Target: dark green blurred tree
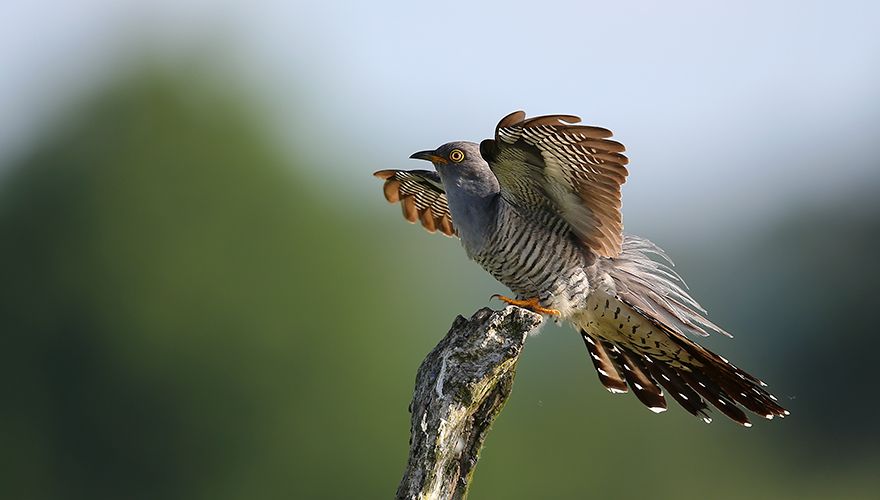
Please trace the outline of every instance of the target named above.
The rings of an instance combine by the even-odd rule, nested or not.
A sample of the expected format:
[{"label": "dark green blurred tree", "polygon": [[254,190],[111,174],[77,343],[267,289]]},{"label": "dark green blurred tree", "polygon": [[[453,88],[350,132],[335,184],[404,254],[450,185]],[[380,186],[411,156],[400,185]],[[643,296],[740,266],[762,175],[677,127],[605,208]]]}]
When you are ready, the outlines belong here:
[{"label": "dark green blurred tree", "polygon": [[[790,405],[798,409],[797,434],[792,441],[816,462],[853,465],[867,457],[880,455],[880,428],[875,424],[880,402],[875,396],[878,388],[872,374],[877,357],[872,348],[876,336],[873,312],[880,310],[880,202],[878,183],[869,181],[847,197],[818,205],[808,202],[801,209],[773,224],[771,231],[756,238],[740,250],[741,269],[747,269],[735,286],[734,295],[745,299],[740,305],[742,309],[755,312],[745,318],[747,326],[768,336],[772,350],[782,354],[782,363],[776,369],[779,383],[789,387]],[[759,287],[761,293],[748,293],[746,286]]]},{"label": "dark green blurred tree", "polygon": [[[221,90],[207,77],[148,70],[136,72],[102,89],[9,169],[0,196],[0,259],[3,263],[0,302],[3,342],[2,482],[2,498],[262,498],[351,491],[353,484],[335,483],[334,465],[360,470],[358,491],[393,491],[406,445],[405,398],[387,423],[397,440],[380,431],[364,435],[364,446],[380,440],[395,444],[402,456],[388,454],[385,462],[369,463],[361,449],[338,455],[350,436],[324,433],[334,421],[349,421],[353,433],[386,417],[378,407],[370,419],[350,419],[352,410],[383,398],[363,389],[388,372],[364,373],[364,367],[380,361],[362,354],[381,324],[377,297],[352,302],[364,283],[381,281],[382,259],[360,227],[315,198],[300,163],[288,161],[268,139],[258,115],[235,92]],[[409,386],[410,374],[401,378],[400,387]],[[347,395],[331,401],[332,392]]]}]

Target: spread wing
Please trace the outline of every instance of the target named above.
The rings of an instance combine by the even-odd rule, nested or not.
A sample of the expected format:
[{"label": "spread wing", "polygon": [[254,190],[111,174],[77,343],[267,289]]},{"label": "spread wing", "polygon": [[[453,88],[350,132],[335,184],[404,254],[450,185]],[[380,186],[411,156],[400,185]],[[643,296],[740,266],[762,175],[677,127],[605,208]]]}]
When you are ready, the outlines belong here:
[{"label": "spread wing", "polygon": [[424,170],[382,170],[374,173],[375,176],[385,181],[383,189],[385,197],[391,203],[399,202],[405,219],[413,223],[418,222],[428,231],[432,233],[439,231],[448,236],[456,236],[456,231],[452,223],[452,217],[449,209],[446,195],[439,176],[436,172]]},{"label": "spread wing", "polygon": [[614,257],[620,253],[623,242],[620,191],[628,173],[625,167],[629,160],[623,155],[624,145],[609,139],[613,133],[603,128],[578,125],[580,117],[565,115],[544,116],[527,119],[521,110],[504,117],[496,127],[495,140],[487,139],[480,144],[481,155],[488,163],[498,179],[503,197],[515,206],[527,209],[541,209],[559,213],[583,244],[599,256]]}]

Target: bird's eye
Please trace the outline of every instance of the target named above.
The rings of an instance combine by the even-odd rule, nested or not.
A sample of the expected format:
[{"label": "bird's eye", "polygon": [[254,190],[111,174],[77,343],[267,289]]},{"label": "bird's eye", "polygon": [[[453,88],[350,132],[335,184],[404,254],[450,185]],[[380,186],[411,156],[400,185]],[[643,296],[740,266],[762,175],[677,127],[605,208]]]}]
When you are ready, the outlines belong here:
[{"label": "bird's eye", "polygon": [[457,163],[462,162],[465,156],[463,152],[459,149],[454,149],[449,153],[449,158],[452,162]]}]

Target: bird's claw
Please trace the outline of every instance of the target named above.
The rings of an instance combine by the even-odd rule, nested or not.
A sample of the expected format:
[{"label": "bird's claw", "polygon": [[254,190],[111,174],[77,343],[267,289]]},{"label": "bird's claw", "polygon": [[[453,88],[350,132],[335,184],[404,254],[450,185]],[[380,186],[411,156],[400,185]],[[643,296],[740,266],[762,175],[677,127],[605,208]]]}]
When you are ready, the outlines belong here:
[{"label": "bird's claw", "polygon": [[498,294],[493,294],[490,298],[490,300],[496,298],[508,304],[518,306],[536,313],[555,316],[559,316],[561,314],[559,310],[542,307],[538,298],[533,298],[525,300],[517,300]]}]

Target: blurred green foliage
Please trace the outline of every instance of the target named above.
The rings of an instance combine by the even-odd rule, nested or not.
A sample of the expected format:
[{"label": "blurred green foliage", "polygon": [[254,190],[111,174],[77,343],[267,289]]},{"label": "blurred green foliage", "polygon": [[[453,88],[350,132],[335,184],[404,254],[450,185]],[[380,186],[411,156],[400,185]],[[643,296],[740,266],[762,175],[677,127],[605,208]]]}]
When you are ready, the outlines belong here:
[{"label": "blurred green foliage", "polygon": [[[406,410],[417,365],[458,314],[482,307],[490,293],[501,290],[464,258],[456,242],[404,225],[395,209],[385,206],[370,170],[350,182],[374,193],[377,202],[368,208],[347,203],[345,191],[315,177],[321,166],[305,166],[303,158],[321,157],[304,150],[291,159],[267,138],[266,122],[232,86],[223,91],[204,77],[184,77],[146,69],[121,78],[96,92],[7,169],[0,190],[0,231],[3,410],[0,416],[0,495],[4,498],[146,499],[303,498],[388,498],[394,491],[406,457],[409,417]],[[575,334],[549,325],[525,350],[513,396],[488,440],[473,485],[472,498],[874,498],[879,457],[874,399],[863,414],[858,409],[873,389],[866,374],[872,351],[858,347],[872,335],[868,316],[856,314],[878,304],[872,279],[879,274],[864,267],[877,251],[877,210],[845,226],[820,217],[779,223],[778,231],[755,239],[762,248],[724,243],[718,255],[691,249],[691,283],[723,324],[750,334],[712,344],[770,380],[794,414],[784,422],[759,422],[749,432],[720,420],[708,427],[677,409],[656,417],[631,398],[613,397],[600,388]],[[842,246],[824,247],[830,224]],[[823,264],[833,269],[821,277],[813,271]]]}]

